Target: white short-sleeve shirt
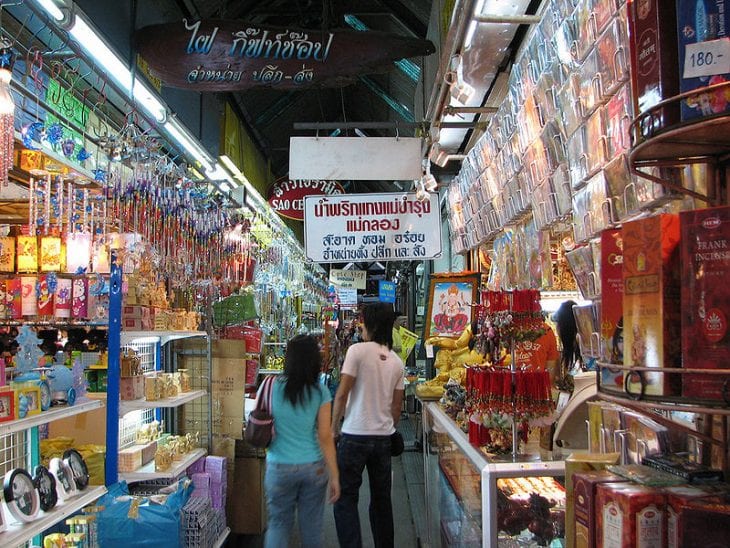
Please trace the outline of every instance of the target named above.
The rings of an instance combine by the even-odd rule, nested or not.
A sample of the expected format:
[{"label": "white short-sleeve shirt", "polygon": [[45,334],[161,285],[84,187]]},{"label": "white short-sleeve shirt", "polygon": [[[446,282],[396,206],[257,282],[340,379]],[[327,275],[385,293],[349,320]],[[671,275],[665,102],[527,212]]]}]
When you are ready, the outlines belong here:
[{"label": "white short-sleeve shirt", "polygon": [[349,396],[345,411],[345,416],[342,428],[343,433],[357,435],[391,435],[395,430],[391,409],[394,390],[404,390],[404,368],[402,360],[391,349],[374,342],[365,342],[352,345],[347,351],[341,372],[356,378]]}]

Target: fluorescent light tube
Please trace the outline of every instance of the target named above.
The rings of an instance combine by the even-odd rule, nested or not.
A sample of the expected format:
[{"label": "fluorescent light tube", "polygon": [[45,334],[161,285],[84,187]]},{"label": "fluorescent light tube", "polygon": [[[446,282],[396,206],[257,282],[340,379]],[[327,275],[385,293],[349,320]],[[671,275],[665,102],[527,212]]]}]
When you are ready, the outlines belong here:
[{"label": "fluorescent light tube", "polygon": [[56,4],[51,0],[37,0],[38,5],[44,9],[51,17],[57,21],[62,21],[64,18],[64,14]]},{"label": "fluorescent light tube", "polygon": [[221,155],[219,158],[223,164],[233,175],[235,179],[237,179],[243,183],[248,182],[248,180],[242,172],[238,168],[232,160],[226,155]]},{"label": "fluorescent light tube", "polygon": [[127,94],[131,93],[132,79],[129,68],[106,44],[90,26],[77,14],[74,19],[74,22],[69,31],[70,35],[75,39],[104,70],[108,75],[115,79]]},{"label": "fluorescent light tube", "polygon": [[133,92],[133,99],[140,105],[158,122],[164,122],[167,117],[167,111],[165,107],[162,103],[148,87],[141,81],[136,79],[134,83]]},{"label": "fluorescent light tube", "polygon": [[174,140],[191,156],[196,160],[207,170],[212,169],[211,159],[202,149],[199,145],[192,140],[184,131],[184,130],[175,119],[173,119],[166,122],[163,127]]}]

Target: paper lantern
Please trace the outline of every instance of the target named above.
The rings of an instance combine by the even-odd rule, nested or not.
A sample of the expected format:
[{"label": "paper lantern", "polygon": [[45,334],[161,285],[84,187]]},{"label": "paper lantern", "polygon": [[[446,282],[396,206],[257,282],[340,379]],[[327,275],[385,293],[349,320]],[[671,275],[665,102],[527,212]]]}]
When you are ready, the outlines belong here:
[{"label": "paper lantern", "polygon": [[72,280],[67,278],[59,278],[57,281],[57,286],[54,307],[54,317],[67,319],[71,317],[72,299]]},{"label": "paper lantern", "polygon": [[84,277],[73,278],[72,285],[72,307],[71,314],[74,319],[88,319],[88,280]]},{"label": "paper lantern", "polygon": [[94,239],[92,247],[92,268],[94,273],[108,274],[110,271],[110,261],[109,246],[105,236],[101,235]]},{"label": "paper lantern", "polygon": [[24,276],[20,278],[21,282],[21,310],[22,316],[35,316],[38,311],[37,305],[38,303],[36,292],[36,288],[37,276]]},{"label": "paper lantern", "polygon": [[40,270],[43,272],[57,272],[61,270],[61,238],[57,236],[43,236],[41,239],[40,254]]},{"label": "paper lantern", "polygon": [[5,288],[6,305],[7,309],[7,316],[12,319],[20,319],[22,316],[22,283],[20,277],[15,277],[7,280],[6,279]]},{"label": "paper lantern", "polygon": [[38,268],[38,246],[36,236],[21,236],[23,235],[17,237],[17,266],[18,272],[37,272]]},{"label": "paper lantern", "polygon": [[37,314],[40,316],[52,316],[54,312],[54,297],[56,296],[49,285],[49,275],[41,275],[38,278],[37,288],[38,286],[37,297]]},{"label": "paper lantern", "polygon": [[86,271],[89,267],[91,255],[91,235],[87,233],[73,233],[66,236],[66,266],[65,271],[72,274],[79,273]]},{"label": "paper lantern", "polygon": [[15,265],[16,243],[15,238],[8,236],[4,237],[0,237],[0,272],[15,272]]}]

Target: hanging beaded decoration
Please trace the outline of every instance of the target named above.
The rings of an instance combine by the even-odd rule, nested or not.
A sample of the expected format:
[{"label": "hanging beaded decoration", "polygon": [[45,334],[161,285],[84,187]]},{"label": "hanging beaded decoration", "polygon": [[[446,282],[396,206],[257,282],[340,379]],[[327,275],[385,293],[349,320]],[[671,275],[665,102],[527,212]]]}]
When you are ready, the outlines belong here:
[{"label": "hanging beaded decoration", "polygon": [[4,38],[0,43],[0,183],[4,186],[8,185],[8,174],[13,165],[14,137],[14,115],[15,107],[10,88],[10,83],[12,75],[12,67],[14,59],[14,55],[8,42]]}]

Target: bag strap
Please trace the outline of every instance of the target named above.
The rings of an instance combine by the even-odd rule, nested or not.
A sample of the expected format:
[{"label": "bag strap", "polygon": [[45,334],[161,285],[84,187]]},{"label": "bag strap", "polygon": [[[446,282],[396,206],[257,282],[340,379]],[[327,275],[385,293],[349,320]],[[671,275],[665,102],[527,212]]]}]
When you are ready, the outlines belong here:
[{"label": "bag strap", "polygon": [[262,383],[257,394],[256,409],[259,411],[265,411],[270,414],[272,413],[273,391],[273,383],[275,379],[275,375],[268,375]]}]

